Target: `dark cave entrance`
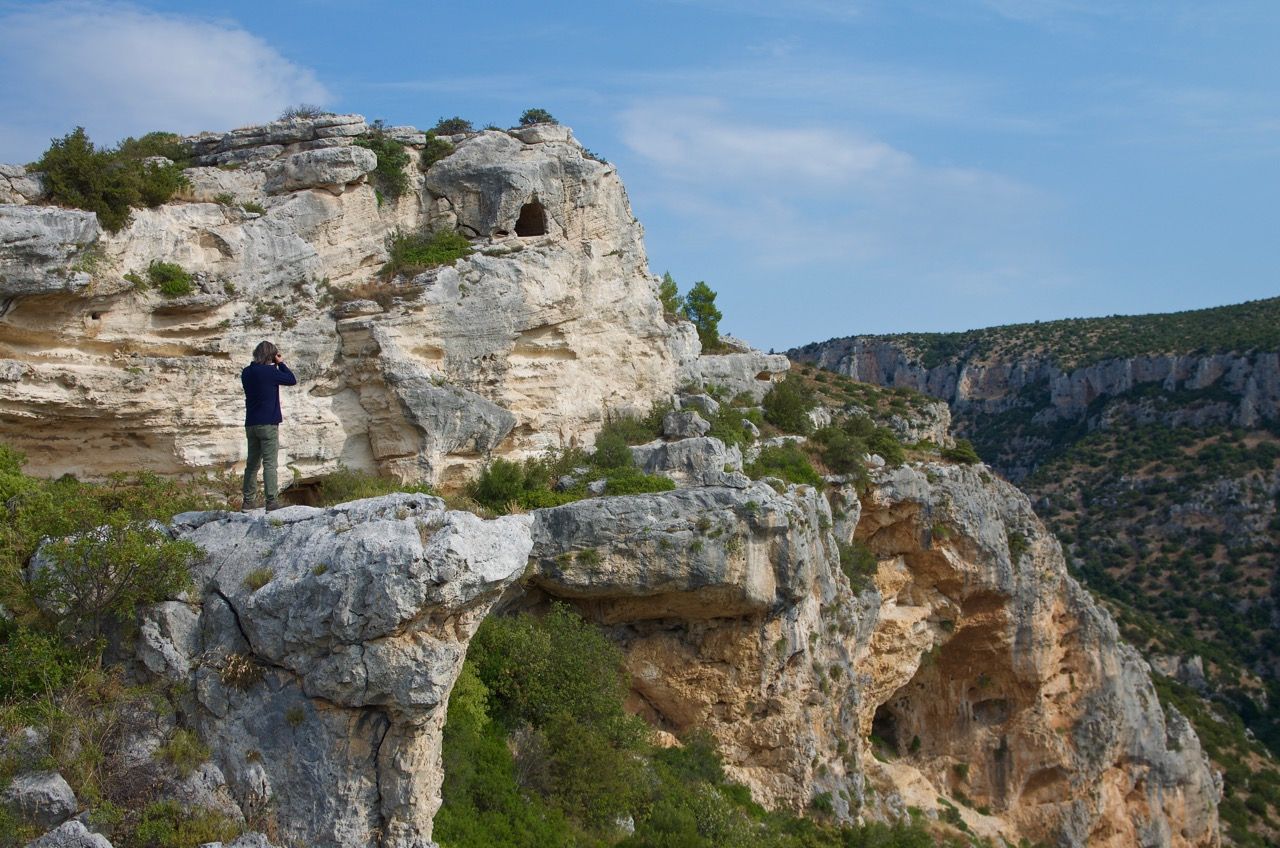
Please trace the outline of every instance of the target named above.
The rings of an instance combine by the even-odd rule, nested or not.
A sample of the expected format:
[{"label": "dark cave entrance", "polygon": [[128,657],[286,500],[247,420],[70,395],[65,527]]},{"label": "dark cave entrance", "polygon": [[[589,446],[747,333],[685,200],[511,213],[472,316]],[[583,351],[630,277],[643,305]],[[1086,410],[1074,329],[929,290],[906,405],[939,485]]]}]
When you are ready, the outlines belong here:
[{"label": "dark cave entrance", "polygon": [[546,211],[540,202],[534,200],[523,205],[515,225],[516,236],[525,237],[546,235],[547,229]]}]

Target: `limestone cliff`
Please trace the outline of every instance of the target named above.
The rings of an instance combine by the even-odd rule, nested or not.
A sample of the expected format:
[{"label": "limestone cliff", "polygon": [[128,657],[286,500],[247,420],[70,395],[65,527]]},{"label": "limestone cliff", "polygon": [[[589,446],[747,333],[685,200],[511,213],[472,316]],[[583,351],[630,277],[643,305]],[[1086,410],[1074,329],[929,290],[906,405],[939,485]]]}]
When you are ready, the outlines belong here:
[{"label": "limestone cliff", "polygon": [[[298,387],[285,393],[284,461],[301,479],[346,466],[436,481],[462,478],[490,454],[518,455],[590,440],[606,411],[642,409],[668,394],[699,351],[690,325],[665,321],[647,265],[641,233],[615,169],[586,155],[566,127],[546,126],[454,136],[454,152],[424,170],[409,166],[409,191],[383,203],[368,180],[377,157],[351,141],[368,130],[362,117],[352,115],[293,120],[190,139],[195,157],[185,197],[157,208],[137,210],[120,233],[103,233],[92,213],[40,205],[39,177],[7,166],[0,208],[0,438],[26,451],[36,473],[92,475],[142,467],[166,473],[227,469],[240,458],[243,438],[238,373],[259,339],[273,338],[301,379]],[[392,233],[423,229],[461,231],[478,250],[448,268],[384,282],[378,279]],[[195,275],[195,292],[175,299],[137,288],[124,275],[144,274],[152,261],[174,262]],[[420,150],[425,135],[401,128],[391,132]],[[382,302],[359,298],[379,288]]]},{"label": "limestone cliff", "polygon": [[[151,670],[191,684],[192,713],[236,799],[247,811],[269,803],[281,837],[320,846],[413,846],[429,838],[440,785],[439,746],[443,709],[472,632],[507,587],[503,607],[535,608],[554,598],[569,602],[622,646],[632,679],[631,707],[657,729],[678,735],[700,727],[715,735],[731,773],[765,805],[801,811],[825,792],[839,817],[893,819],[913,806],[984,836],[1078,846],[1216,846],[1216,784],[1188,722],[1156,699],[1144,662],[1119,639],[1111,620],[1065,572],[1060,549],[1017,490],[974,467],[935,464],[879,471],[868,490],[783,487],[728,474],[717,485],[694,485],[664,494],[596,498],[491,522],[444,511],[434,498],[400,495],[324,510],[298,506],[264,519],[208,513],[178,517],[174,529],[209,552],[193,597],[152,610],[138,651]],[[839,543],[853,537],[871,548],[879,565],[868,582],[842,569]],[[736,460],[721,450],[681,452],[719,470]]]}]

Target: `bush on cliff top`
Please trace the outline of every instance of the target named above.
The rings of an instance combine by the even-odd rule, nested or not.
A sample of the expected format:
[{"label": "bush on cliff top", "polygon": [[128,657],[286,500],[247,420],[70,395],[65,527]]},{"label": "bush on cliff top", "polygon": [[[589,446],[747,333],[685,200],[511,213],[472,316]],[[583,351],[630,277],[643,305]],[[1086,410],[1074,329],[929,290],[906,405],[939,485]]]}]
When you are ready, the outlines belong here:
[{"label": "bush on cliff top", "polygon": [[[151,133],[139,139],[128,138],[115,148],[96,148],[81,126],[62,138],[54,140],[33,168],[44,173],[49,196],[55,203],[94,212],[105,229],[116,232],[128,222],[133,207],[156,207],[166,202],[188,183],[182,172],[189,155],[175,134]],[[171,165],[146,160],[157,155],[172,160]]]},{"label": "bush on cliff top", "polygon": [[372,176],[372,181],[380,199],[385,196],[394,199],[398,198],[409,189],[409,178],[405,169],[410,164],[411,156],[405,145],[387,136],[382,120],[373,123],[368,131],[354,140],[355,145],[368,149],[376,154],[377,164]]}]

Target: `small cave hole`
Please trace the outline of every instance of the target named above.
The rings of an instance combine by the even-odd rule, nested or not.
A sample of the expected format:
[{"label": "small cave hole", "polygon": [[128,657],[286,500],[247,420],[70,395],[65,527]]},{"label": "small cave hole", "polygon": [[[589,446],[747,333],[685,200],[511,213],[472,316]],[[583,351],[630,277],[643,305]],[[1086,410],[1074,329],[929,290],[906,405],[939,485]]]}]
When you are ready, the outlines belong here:
[{"label": "small cave hole", "polygon": [[90,319],[96,321],[101,320],[102,314],[101,312],[95,312],[90,312]]},{"label": "small cave hole", "polygon": [[871,738],[873,748],[879,749],[895,757],[899,755],[898,734],[898,724],[896,716],[887,705],[881,705],[877,710],[873,719]]},{"label": "small cave hole", "polygon": [[517,236],[526,237],[546,235],[547,231],[546,211],[540,202],[534,200],[522,206],[515,226]]}]

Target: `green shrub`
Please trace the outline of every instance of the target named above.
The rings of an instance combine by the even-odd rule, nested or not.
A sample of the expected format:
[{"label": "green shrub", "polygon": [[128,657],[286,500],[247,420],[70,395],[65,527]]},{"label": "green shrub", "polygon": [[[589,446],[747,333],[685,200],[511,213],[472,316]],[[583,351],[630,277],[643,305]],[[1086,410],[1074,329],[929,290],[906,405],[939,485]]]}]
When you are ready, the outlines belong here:
[{"label": "green shrub", "polygon": [[808,435],[813,428],[808,412],[818,403],[816,398],[800,376],[792,374],[774,384],[762,400],[763,413],[766,421],[784,432]]},{"label": "green shrub", "polygon": [[520,464],[499,458],[487,465],[469,488],[469,495],[480,504],[498,512],[506,512],[510,504],[518,503],[525,490],[525,474]]},{"label": "green shrub", "polygon": [[235,195],[229,192],[222,192],[215,195],[212,201],[223,206],[232,206],[236,205],[236,200]]},{"label": "green shrub", "polygon": [[871,585],[871,580],[878,567],[878,561],[873,551],[864,543],[858,540],[848,543],[837,541],[840,565],[854,592],[860,592]]},{"label": "green shrub", "polygon": [[606,484],[605,494],[610,496],[655,493],[674,490],[677,486],[671,479],[662,475],[649,475],[634,467],[610,468],[605,475]]},{"label": "green shrub", "polygon": [[41,632],[10,622],[0,622],[0,702],[9,702],[19,699],[42,695],[58,690],[71,681],[86,659],[53,634]]},{"label": "green shrub", "polygon": [[524,111],[520,117],[519,122],[520,126],[529,126],[541,123],[546,123],[555,124],[559,122],[546,110],[541,108],[531,108]]},{"label": "green shrub", "polygon": [[1029,542],[1025,534],[1015,530],[1011,531],[1006,531],[1007,544],[1011,561],[1015,566],[1020,561],[1022,557],[1030,548]]},{"label": "green shrub", "polygon": [[341,464],[337,470],[317,478],[315,482],[318,499],[317,506],[330,506],[355,500],[380,496],[400,492],[431,495],[435,494],[430,486],[422,483],[410,484],[401,483],[398,479],[350,469]]},{"label": "green shrub", "polygon": [[424,170],[453,153],[455,149],[451,142],[437,136],[435,132],[428,132],[426,145],[420,155],[420,167]]},{"label": "green shrub", "polygon": [[685,296],[680,307],[680,314],[695,325],[704,352],[712,352],[719,348],[719,339],[718,324],[723,315],[715,305],[716,293],[703,281],[697,281]]},{"label": "green shrub", "polygon": [[746,468],[746,473],[755,480],[764,477],[776,477],[790,483],[805,484],[820,488],[823,484],[823,480],[813,468],[808,458],[800,447],[792,441],[781,445],[764,447],[755,462],[750,463]]},{"label": "green shrub", "polygon": [[[45,183],[50,196],[55,203],[94,212],[104,228],[112,232],[119,231],[128,221],[133,207],[159,206],[189,184],[181,171],[188,157],[185,148],[176,141],[177,137],[167,133],[151,133],[139,139],[127,139],[114,149],[99,149],[94,146],[81,126],[61,139],[54,140],[34,167],[45,174]],[[143,161],[154,155],[178,160],[170,164],[156,164]]]},{"label": "green shrub", "polygon": [[470,645],[468,661],[490,694],[489,703],[493,718],[511,730],[527,725],[531,730],[520,754],[525,772],[536,791],[571,818],[598,829],[608,825],[628,811],[643,783],[635,754],[644,748],[646,732],[643,723],[622,710],[628,687],[620,652],[590,625],[564,606],[556,603],[545,617],[488,618]]},{"label": "green shrub", "polygon": [[266,211],[262,204],[250,201],[247,201],[239,205],[241,209],[246,212],[260,215],[265,214]]},{"label": "green shrub", "polygon": [[142,811],[141,819],[137,827],[124,844],[128,848],[193,848],[211,842],[231,842],[244,830],[240,825],[220,814],[209,811],[187,810],[174,801],[158,801],[150,804]]},{"label": "green shrub", "polygon": [[957,439],[954,447],[941,449],[941,456],[947,460],[964,464],[976,464],[981,462],[981,458],[977,453],[972,443],[966,439]]},{"label": "green shrub", "polygon": [[374,152],[377,158],[377,164],[372,176],[372,181],[376,190],[387,197],[394,199],[404,194],[409,188],[409,178],[405,169],[410,163],[411,157],[404,144],[391,138],[386,134],[383,122],[379,120],[374,122],[366,133],[356,138],[353,143]]},{"label": "green shrub", "polygon": [[190,585],[189,566],[200,550],[188,540],[172,540],[162,528],[118,513],[105,516],[103,524],[48,543],[42,551],[45,564],[31,581],[31,593],[61,626],[77,637],[94,639],[102,635],[107,621],[127,622],[138,607],[177,595]]},{"label": "green shrub", "polygon": [[312,119],[334,114],[333,112],[315,104],[303,103],[299,103],[285,108],[279,115],[278,120],[303,119]]},{"label": "green shrub", "polygon": [[192,275],[184,270],[180,265],[156,260],[151,262],[147,270],[147,279],[150,287],[154,288],[167,297],[175,297],[189,294],[193,292]]},{"label": "green shrub", "polygon": [[440,135],[451,135],[474,132],[474,127],[471,121],[458,116],[450,118],[440,118],[437,123],[431,131]]},{"label": "green shrub", "polygon": [[389,256],[388,260],[379,273],[388,278],[401,273],[409,275],[432,268],[451,264],[473,252],[473,247],[466,237],[455,231],[441,231],[434,234],[420,233],[406,233],[397,230],[389,236],[387,244]]}]

